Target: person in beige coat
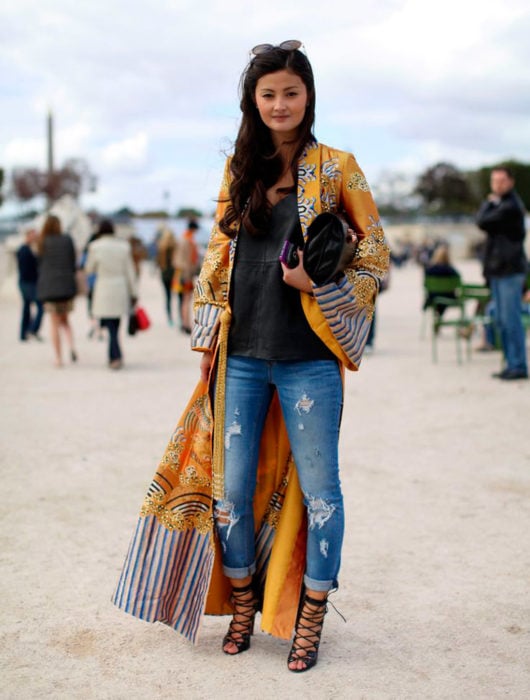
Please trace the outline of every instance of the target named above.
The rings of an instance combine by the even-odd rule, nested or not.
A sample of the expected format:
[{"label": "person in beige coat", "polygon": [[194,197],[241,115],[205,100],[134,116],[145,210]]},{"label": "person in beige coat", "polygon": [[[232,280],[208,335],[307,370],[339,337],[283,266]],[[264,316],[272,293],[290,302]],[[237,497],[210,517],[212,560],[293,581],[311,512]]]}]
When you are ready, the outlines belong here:
[{"label": "person in beige coat", "polygon": [[137,298],[137,282],[129,242],[114,237],[114,227],[111,221],[105,219],[100,223],[99,230],[100,237],[89,245],[85,269],[88,274],[94,273],[97,275],[93,294],[92,309],[93,317],[101,319],[101,325],[107,328],[109,333],[109,368],[114,369],[119,369],[123,366],[122,354],[119,342],[119,327],[122,316],[128,315]]}]

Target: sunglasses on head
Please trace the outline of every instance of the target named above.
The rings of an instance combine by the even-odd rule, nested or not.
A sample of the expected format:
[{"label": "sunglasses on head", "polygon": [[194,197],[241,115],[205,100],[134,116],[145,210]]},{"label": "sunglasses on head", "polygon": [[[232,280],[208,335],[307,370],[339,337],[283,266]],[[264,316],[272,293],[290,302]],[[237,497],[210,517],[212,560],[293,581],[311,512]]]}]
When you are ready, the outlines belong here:
[{"label": "sunglasses on head", "polygon": [[278,48],[288,51],[293,51],[299,49],[303,46],[302,42],[297,40],[287,40],[277,45],[273,45],[268,43],[260,44],[252,48],[250,53],[255,56],[258,56],[266,53]]}]

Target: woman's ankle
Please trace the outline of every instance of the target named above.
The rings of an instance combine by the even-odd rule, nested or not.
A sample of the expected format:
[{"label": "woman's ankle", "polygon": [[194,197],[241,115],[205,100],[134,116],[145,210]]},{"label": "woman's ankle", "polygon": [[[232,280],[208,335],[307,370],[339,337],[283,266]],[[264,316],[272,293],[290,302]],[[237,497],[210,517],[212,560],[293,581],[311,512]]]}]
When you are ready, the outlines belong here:
[{"label": "woman's ankle", "polygon": [[318,591],[306,588],[305,592],[305,596],[310,598],[314,600],[323,601],[327,600],[328,595],[329,591]]}]

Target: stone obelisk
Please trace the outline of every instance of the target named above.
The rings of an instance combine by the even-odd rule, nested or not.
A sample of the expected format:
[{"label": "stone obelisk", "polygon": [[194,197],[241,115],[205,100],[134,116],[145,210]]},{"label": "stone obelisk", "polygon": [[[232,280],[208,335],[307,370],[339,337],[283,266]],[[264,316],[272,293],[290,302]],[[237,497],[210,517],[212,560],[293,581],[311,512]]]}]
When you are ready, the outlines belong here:
[{"label": "stone obelisk", "polygon": [[[47,175],[48,183],[51,185],[53,179],[54,165],[53,142],[53,115],[50,109],[47,116]],[[48,191],[47,204],[47,209],[49,209],[53,203],[50,190]]]}]

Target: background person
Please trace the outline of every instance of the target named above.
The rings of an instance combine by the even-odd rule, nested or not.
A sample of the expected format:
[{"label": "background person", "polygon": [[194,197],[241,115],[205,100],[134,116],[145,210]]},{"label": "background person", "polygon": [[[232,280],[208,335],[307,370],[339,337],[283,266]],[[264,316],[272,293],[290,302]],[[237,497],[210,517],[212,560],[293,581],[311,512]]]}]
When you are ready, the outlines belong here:
[{"label": "background person", "polygon": [[119,340],[119,332],[121,317],[129,314],[131,307],[135,303],[137,296],[137,278],[133,261],[130,242],[115,237],[113,223],[109,220],[102,220],[98,230],[99,236],[97,240],[90,244],[85,269],[88,274],[96,273],[93,296],[92,309],[93,316],[99,319],[102,326],[107,328],[109,336],[108,357],[110,368],[114,370],[120,369],[123,365],[123,358]]},{"label": "background person", "polygon": [[[448,244],[442,243],[435,248],[430,259],[425,268],[425,276],[444,277],[456,277],[460,278],[460,273],[453,265],[450,256],[450,252]],[[442,296],[450,298],[456,298],[455,292],[445,292],[442,294],[430,292],[426,296],[423,308],[424,310],[432,305],[433,298],[437,296]],[[448,306],[442,303],[436,304],[435,310],[439,317],[442,317]]]},{"label": "background person", "polygon": [[54,215],[48,215],[44,223],[38,244],[39,264],[39,272],[37,286],[37,298],[44,303],[44,308],[50,318],[52,343],[55,354],[55,363],[57,367],[62,367],[62,358],[61,335],[63,335],[69,348],[72,362],[76,362],[78,358],[74,345],[73,333],[69,320],[69,315],[73,309],[73,303],[76,292],[76,255],[74,245],[70,235],[62,233],[60,219]]},{"label": "background person", "polygon": [[524,287],[527,265],[524,247],[525,231],[525,208],[514,188],[515,184],[512,172],[507,167],[497,167],[492,170],[490,178],[491,192],[481,206],[477,215],[477,225],[487,234],[483,264],[483,272],[492,293],[496,326],[499,332],[505,359],[505,367],[502,372],[492,375],[503,380],[528,379],[528,370],[526,348],[526,335],[521,316],[521,294]]},{"label": "background person", "polygon": [[160,275],[165,295],[165,300],[166,312],[169,325],[173,326],[172,301],[173,292],[172,287],[173,280],[175,273],[175,260],[177,253],[177,242],[172,230],[164,226],[157,241],[156,261],[160,271]]},{"label": "background person", "polygon": [[195,234],[199,227],[195,221],[191,220],[188,225],[179,242],[176,260],[176,266],[178,270],[180,278],[179,283],[180,305],[181,322],[180,329],[187,333],[191,333],[192,319],[192,301],[195,278],[199,272],[200,264],[199,252],[197,244],[195,240]]},{"label": "background person", "polygon": [[132,258],[137,279],[139,279],[141,271],[142,262],[148,258],[148,252],[146,248],[141,239],[133,235],[129,237],[129,242],[131,250]]},{"label": "background person", "polygon": [[[17,251],[18,281],[23,303],[20,331],[20,341],[26,341],[29,336],[41,340],[38,334],[42,320],[43,312],[43,306],[37,297],[38,263],[38,258],[35,252],[38,235],[36,229],[28,229],[25,235],[25,243]],[[32,315],[32,308],[35,304],[35,316]]]},{"label": "background person", "polygon": [[[88,338],[90,339],[96,335],[99,340],[103,339],[102,331],[100,321],[94,318],[92,312],[92,305],[94,285],[95,285],[96,274],[94,273],[86,275],[87,295],[87,311],[90,321],[90,327],[88,333]],[[100,233],[96,230],[90,237],[83,251],[79,267],[86,273],[86,262],[88,255],[88,250],[91,243],[92,243],[100,237]]]}]

